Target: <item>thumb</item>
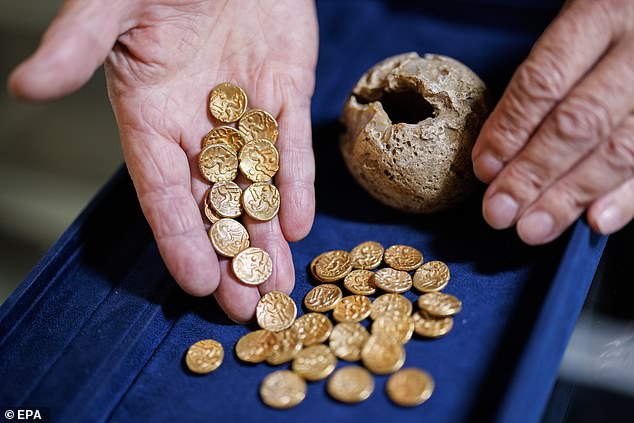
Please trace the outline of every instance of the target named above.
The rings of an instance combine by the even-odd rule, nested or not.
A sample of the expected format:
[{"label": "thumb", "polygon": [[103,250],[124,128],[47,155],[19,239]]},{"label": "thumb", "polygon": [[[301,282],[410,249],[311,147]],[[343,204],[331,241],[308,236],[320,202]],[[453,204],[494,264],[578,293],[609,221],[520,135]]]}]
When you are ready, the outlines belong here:
[{"label": "thumb", "polygon": [[77,90],[87,82],[95,71],[103,62],[121,33],[125,31],[123,19],[123,2],[105,2],[98,0],[67,0],[47,30],[38,48],[32,56],[18,66],[10,76],[8,85],[10,93],[17,98],[28,101],[50,101],[67,95]]}]

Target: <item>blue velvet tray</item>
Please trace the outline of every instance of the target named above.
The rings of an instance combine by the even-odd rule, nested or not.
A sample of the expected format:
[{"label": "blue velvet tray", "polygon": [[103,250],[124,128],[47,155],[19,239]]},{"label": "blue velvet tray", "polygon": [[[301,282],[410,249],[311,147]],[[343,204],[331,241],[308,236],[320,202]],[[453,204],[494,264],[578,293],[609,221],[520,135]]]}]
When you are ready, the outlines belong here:
[{"label": "blue velvet tray", "polygon": [[[324,381],[310,384],[305,402],[286,412],[268,409],[258,400],[258,384],[271,369],[270,365],[242,365],[232,353],[236,340],[252,328],[236,325],[224,316],[212,298],[190,298],[178,288],[166,270],[141,213],[125,169],[118,173],[63,235],[0,310],[0,407],[48,407],[53,421],[277,421],[324,421],[377,420],[458,422],[465,421],[532,422],[538,421],[553,383],[560,360],[602,252],[606,238],[594,235],[582,220],[560,240],[546,247],[528,248],[519,242],[512,231],[494,232],[481,220],[479,198],[454,211],[427,217],[406,216],[373,202],[347,175],[338,153],[338,112],[350,88],[365,69],[386,56],[406,51],[435,52],[453,56],[474,68],[497,95],[534,40],[554,14],[557,6],[546,1],[464,1],[436,2],[423,8],[415,2],[345,1],[319,1],[321,45],[316,92],[313,105],[314,141],[317,163],[318,214],[311,235],[292,246],[297,278],[293,296],[298,305],[311,286],[305,268],[314,255],[329,249],[348,248],[371,238],[384,244],[405,243],[421,248],[427,260],[439,259],[449,263],[453,277],[446,291],[462,298],[464,306],[451,333],[438,341],[415,339],[406,346],[407,365],[425,368],[434,376],[437,388],[431,399],[419,408],[405,409],[394,406],[384,394],[385,377],[376,377],[376,390],[368,402],[353,406],[340,404],[327,397]],[[204,337],[220,340],[226,349],[225,363],[210,376],[192,376],[183,365],[183,354],[191,343]],[[382,23],[380,32],[370,29]]]}]

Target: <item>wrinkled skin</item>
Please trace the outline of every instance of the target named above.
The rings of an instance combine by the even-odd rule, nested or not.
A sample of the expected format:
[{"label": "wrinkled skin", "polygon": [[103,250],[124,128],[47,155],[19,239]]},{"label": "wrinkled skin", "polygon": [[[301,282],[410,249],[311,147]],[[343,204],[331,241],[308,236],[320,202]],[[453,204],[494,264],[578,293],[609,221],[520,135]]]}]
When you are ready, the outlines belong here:
[{"label": "wrinkled skin", "polygon": [[[310,0],[243,0],[219,1],[157,0],[131,1],[71,0],[66,2],[47,32],[37,52],[13,72],[9,88],[19,98],[34,101],[46,101],[66,95],[81,87],[105,60],[108,90],[120,132],[123,153],[144,213],[152,229],[165,263],[179,285],[190,294],[201,296],[214,293],[220,305],[233,320],[250,321],[261,294],[276,289],[290,293],[294,283],[294,271],[288,241],[302,239],[310,229],[314,213],[314,167],[311,140],[309,103],[313,91],[317,49],[317,30],[314,6]],[[221,81],[232,81],[245,89],[251,106],[263,108],[279,118],[280,134],[278,142],[281,166],[275,180],[281,194],[280,216],[266,223],[244,218],[253,245],[267,250],[273,259],[274,271],[270,279],[258,288],[238,283],[230,268],[230,261],[217,256],[209,241],[199,206],[208,185],[201,177],[196,166],[202,137],[213,127],[207,108],[207,96],[212,87]]]},{"label": "wrinkled skin", "polygon": [[474,170],[483,182],[490,183],[483,202],[483,215],[492,227],[500,229],[515,226],[521,239],[530,244],[542,244],[555,239],[585,211],[592,229],[605,234],[615,232],[632,219],[634,210],[634,2],[627,0],[577,0],[567,2],[561,12],[536,43],[527,59],[516,71],[502,98],[484,126],[473,150]]},{"label": "wrinkled skin", "polygon": [[[144,213],[151,226],[163,258],[172,275],[185,291],[198,296],[214,294],[231,319],[242,321],[251,320],[259,295],[274,289],[290,292],[295,281],[288,241],[298,240],[309,232],[314,214],[314,167],[311,143],[309,104],[313,89],[317,46],[317,30],[314,6],[310,0],[234,0],[230,1],[142,0],[130,1],[68,0],[47,32],[37,52],[15,70],[8,85],[16,97],[32,101],[46,101],[69,94],[82,86],[105,60],[109,94],[119,127],[124,155]],[[627,0],[575,0],[569,2],[535,45],[526,61],[517,70],[504,95],[485,124],[473,152],[475,172],[482,181],[490,184],[483,201],[484,218],[495,228],[517,227],[518,235],[529,244],[543,244],[555,238],[586,210],[591,227],[602,233],[615,232],[634,216],[634,2]],[[199,208],[207,185],[198,174],[196,163],[201,137],[213,126],[206,110],[207,93],[215,84],[228,80],[241,85],[249,95],[250,105],[263,108],[278,117],[281,132],[277,146],[280,151],[281,168],[274,181],[280,189],[282,204],[278,219],[260,224],[245,218],[253,245],[266,249],[274,260],[274,274],[259,288],[243,286],[233,276],[227,259],[217,257],[210,244]]]}]

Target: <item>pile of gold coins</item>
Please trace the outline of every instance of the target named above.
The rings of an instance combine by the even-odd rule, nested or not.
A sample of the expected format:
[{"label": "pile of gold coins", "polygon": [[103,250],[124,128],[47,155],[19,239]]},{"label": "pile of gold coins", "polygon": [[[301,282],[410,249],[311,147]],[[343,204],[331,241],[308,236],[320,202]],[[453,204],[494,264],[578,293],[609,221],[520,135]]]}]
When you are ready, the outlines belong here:
[{"label": "pile of gold coins", "polygon": [[[219,254],[232,259],[232,268],[237,278],[245,284],[258,285],[266,281],[272,273],[272,261],[268,253],[260,248],[250,247],[249,234],[244,225],[237,220],[244,212],[253,219],[263,222],[272,219],[277,215],[280,205],[280,195],[278,190],[270,181],[279,169],[279,154],[274,145],[278,137],[278,124],[272,115],[261,109],[247,110],[248,99],[244,91],[238,86],[224,82],[211,89],[209,100],[209,109],[212,116],[226,125],[214,127],[202,140],[202,150],[197,161],[202,176],[212,184],[205,195],[203,205],[204,214],[212,224],[209,235],[213,247]],[[235,182],[240,171],[249,182],[242,187]],[[228,125],[235,122],[237,127]]]},{"label": "pile of gold coins", "polygon": [[[238,358],[249,363],[266,362],[271,365],[281,365],[291,361],[291,370],[274,371],[264,379],[260,387],[261,400],[273,408],[288,408],[299,404],[305,397],[308,382],[329,378],[326,391],[336,400],[346,403],[355,403],[368,399],[374,390],[374,374],[381,375],[392,374],[386,385],[387,395],[397,404],[403,406],[416,406],[429,399],[434,389],[433,378],[426,372],[416,368],[402,369],[406,359],[403,345],[409,341],[414,333],[422,337],[436,338],[447,334],[453,326],[453,315],[460,311],[462,304],[456,297],[440,292],[448,285],[450,274],[447,265],[439,261],[431,261],[423,264],[423,256],[416,248],[402,245],[393,245],[385,250],[378,242],[367,241],[349,251],[338,250],[322,253],[310,263],[310,270],[318,285],[305,295],[304,304],[310,312],[297,318],[297,306],[289,296],[277,291],[269,292],[260,299],[256,311],[257,322],[261,329],[248,333],[237,342],[235,349]],[[401,294],[413,288],[421,292],[416,311],[408,299]],[[348,366],[335,371],[338,359],[352,362],[360,360],[363,366]],[[360,323],[368,317],[372,319],[370,332]],[[342,280],[344,288],[353,295],[343,296],[342,288],[335,283]],[[373,302],[369,296],[383,292]],[[375,271],[383,262],[386,266]],[[336,325],[327,315],[328,311]]]}]

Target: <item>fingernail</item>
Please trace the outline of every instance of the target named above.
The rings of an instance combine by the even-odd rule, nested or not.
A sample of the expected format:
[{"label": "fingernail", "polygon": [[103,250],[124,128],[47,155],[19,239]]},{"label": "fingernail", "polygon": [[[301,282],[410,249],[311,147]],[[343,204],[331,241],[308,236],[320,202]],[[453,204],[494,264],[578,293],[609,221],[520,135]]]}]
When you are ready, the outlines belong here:
[{"label": "fingernail", "polygon": [[518,205],[512,197],[504,193],[498,193],[484,202],[484,217],[491,226],[496,229],[502,229],[510,227],[515,221],[518,211]]},{"label": "fingernail", "polygon": [[551,214],[541,211],[536,211],[519,220],[517,228],[518,232],[524,241],[529,244],[537,244],[549,241],[553,231],[555,222]]},{"label": "fingernail", "polygon": [[613,205],[609,205],[600,213],[597,220],[597,224],[599,231],[603,234],[610,234],[616,231],[621,228],[622,224],[622,217],[618,208]]},{"label": "fingernail", "polygon": [[491,182],[495,177],[503,168],[503,163],[488,153],[484,153],[477,157],[473,164],[474,172],[476,175],[482,182],[487,183]]}]

